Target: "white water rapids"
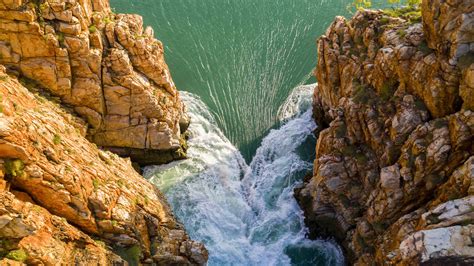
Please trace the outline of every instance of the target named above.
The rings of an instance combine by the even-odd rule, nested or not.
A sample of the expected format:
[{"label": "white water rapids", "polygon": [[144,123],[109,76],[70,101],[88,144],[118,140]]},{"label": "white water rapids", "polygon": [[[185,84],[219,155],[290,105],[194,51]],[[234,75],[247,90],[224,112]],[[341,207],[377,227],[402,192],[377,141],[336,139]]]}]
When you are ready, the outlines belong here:
[{"label": "white water rapids", "polygon": [[205,244],[210,253],[209,265],[340,265],[344,263],[341,249],[331,241],[305,239],[307,231],[304,225],[302,212],[293,196],[293,189],[301,183],[302,177],[312,169],[312,162],[305,161],[297,151],[310,138],[314,138],[312,133],[316,126],[312,118],[311,104],[313,84],[297,87],[279,110],[280,127],[269,132],[262,142],[250,164],[246,164],[238,149],[224,136],[207,107],[198,97],[190,93],[182,92],[181,95],[188,108],[191,119],[188,159],[171,163],[166,165],[147,167],[144,175],[164,192],[177,217],[185,226],[191,237]]}]

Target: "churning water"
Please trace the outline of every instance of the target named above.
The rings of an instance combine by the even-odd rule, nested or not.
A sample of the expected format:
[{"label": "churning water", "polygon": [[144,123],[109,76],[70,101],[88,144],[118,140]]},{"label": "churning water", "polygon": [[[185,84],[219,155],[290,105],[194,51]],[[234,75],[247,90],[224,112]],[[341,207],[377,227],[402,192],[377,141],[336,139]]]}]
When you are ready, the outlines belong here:
[{"label": "churning water", "polygon": [[305,239],[307,231],[303,222],[303,215],[293,196],[293,190],[312,169],[315,140],[312,133],[316,126],[311,117],[311,105],[313,85],[301,85],[312,82],[310,75],[317,61],[315,39],[323,34],[336,15],[347,15],[347,6],[352,0],[110,0],[119,12],[143,14],[145,24],[153,26],[156,37],[165,43],[166,59],[178,88],[187,107],[191,118],[188,159],[145,169],[145,176],[164,192],[175,213],[193,239],[204,242],[210,253],[209,265],[340,265],[344,263],[341,251],[337,245],[329,241]]},{"label": "churning water", "polygon": [[307,172],[311,171],[312,163],[302,159],[298,149],[313,138],[312,133],[316,126],[312,118],[311,107],[311,96],[314,85],[307,85],[296,88],[280,110],[282,125],[277,129],[271,130],[263,140],[251,162],[248,166],[239,151],[222,133],[206,105],[196,96],[190,93],[182,92],[182,97],[188,107],[192,122],[189,130],[191,134],[189,141],[189,159],[159,166],[145,168],[145,176],[165,193],[176,215],[184,224],[192,238],[204,242],[210,253],[209,265],[343,265],[343,257],[339,248],[332,242],[320,240],[311,241],[305,238],[307,231],[304,225],[303,216],[293,196],[293,190]]}]

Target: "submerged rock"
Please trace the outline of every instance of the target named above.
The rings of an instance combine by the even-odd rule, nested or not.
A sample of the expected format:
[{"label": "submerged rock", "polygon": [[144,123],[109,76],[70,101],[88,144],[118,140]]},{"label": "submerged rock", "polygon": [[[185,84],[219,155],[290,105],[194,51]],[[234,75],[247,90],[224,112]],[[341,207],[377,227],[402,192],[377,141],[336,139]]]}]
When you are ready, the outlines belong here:
[{"label": "submerged rock", "polygon": [[312,236],[334,236],[343,244],[350,261],[358,265],[381,264],[415,265],[421,263],[472,263],[474,259],[472,247],[474,207],[472,200],[473,193],[474,123],[472,70],[474,66],[474,31],[472,20],[474,9],[474,1],[435,1],[423,0],[421,15],[423,22],[418,18],[392,17],[381,11],[358,11],[350,21],[338,16],[318,43],[318,65],[315,73],[319,83],[314,93],[314,114],[319,126],[326,128],[319,133],[313,177],[308,180],[297,196],[304,211]]}]

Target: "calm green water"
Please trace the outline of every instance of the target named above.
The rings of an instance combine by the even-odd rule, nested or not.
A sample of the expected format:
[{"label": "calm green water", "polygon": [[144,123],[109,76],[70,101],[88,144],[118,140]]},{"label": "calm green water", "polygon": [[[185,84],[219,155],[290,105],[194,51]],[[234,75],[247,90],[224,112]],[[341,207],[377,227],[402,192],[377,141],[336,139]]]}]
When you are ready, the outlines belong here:
[{"label": "calm green water", "polygon": [[347,6],[352,0],[133,0],[111,0],[112,5],[118,12],[137,13],[143,16],[145,24],[153,26],[156,37],[164,43],[166,48],[165,56],[175,82],[180,90],[188,91],[200,96],[214,114],[219,126],[234,145],[238,147],[248,162],[252,157],[262,138],[268,130],[276,125],[279,108],[291,90],[298,85],[311,82],[311,73],[317,62],[316,38],[323,34],[336,15],[348,15]]}]

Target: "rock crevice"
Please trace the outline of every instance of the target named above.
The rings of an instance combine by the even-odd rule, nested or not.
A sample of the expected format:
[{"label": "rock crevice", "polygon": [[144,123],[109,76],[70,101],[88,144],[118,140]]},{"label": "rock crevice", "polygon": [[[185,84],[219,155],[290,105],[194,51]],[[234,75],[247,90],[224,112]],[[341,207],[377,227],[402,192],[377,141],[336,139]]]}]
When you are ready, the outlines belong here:
[{"label": "rock crevice", "polygon": [[[350,21],[338,16],[318,43],[318,63],[315,74],[319,82],[314,95],[314,112],[317,123],[322,126],[317,145],[313,176],[296,195],[306,214],[306,221],[313,236],[335,236],[344,246],[350,261],[359,265],[384,264],[388,265],[472,261],[473,214],[471,183],[474,178],[472,163],[474,156],[474,118],[472,93],[474,86],[471,81],[474,77],[474,30],[473,26],[474,1],[449,1],[423,0],[420,11],[406,8],[405,13],[378,11],[358,11]],[[437,243],[441,239],[444,244]]]}]

